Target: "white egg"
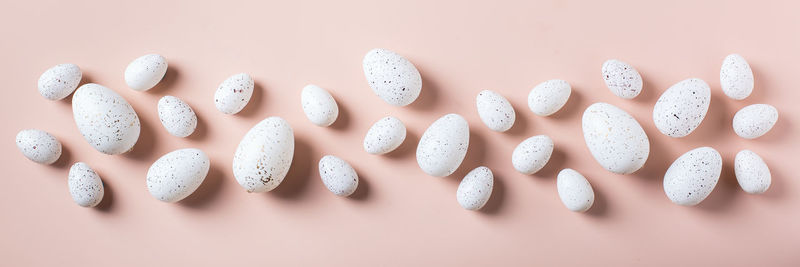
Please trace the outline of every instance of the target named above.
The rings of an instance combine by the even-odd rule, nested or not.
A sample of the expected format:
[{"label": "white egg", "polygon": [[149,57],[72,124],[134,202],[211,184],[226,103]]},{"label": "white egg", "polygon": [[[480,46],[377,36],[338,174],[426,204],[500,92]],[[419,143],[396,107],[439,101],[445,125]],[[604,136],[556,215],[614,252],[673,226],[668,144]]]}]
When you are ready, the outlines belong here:
[{"label": "white egg", "polygon": [[27,129],[19,132],[16,136],[16,144],[21,153],[27,158],[37,163],[44,164],[51,164],[55,162],[60,158],[62,151],[62,145],[54,136],[44,131],[36,129]]},{"label": "white egg", "polygon": [[753,73],[750,66],[744,58],[737,54],[729,54],[723,61],[720,73],[720,84],[724,93],[729,97],[736,100],[741,100],[746,98],[751,94],[754,87],[754,80]]},{"label": "white egg", "polygon": [[291,165],[294,153],[294,137],[292,128],[287,121],[279,117],[270,117],[261,121],[248,131],[239,144],[235,153],[233,161],[233,173],[238,183],[249,192],[264,192],[273,190],[283,181]]},{"label": "white egg", "polygon": [[487,167],[481,166],[472,170],[463,178],[458,187],[457,192],[457,201],[464,209],[471,210],[479,210],[487,203],[491,195],[493,188],[493,172]]},{"label": "white egg", "polygon": [[221,83],[215,92],[214,99],[216,108],[221,112],[227,114],[235,114],[241,111],[249,102],[253,93],[254,87],[254,81],[252,77],[245,73],[239,73],[228,78]]},{"label": "white egg", "polygon": [[533,113],[540,116],[548,116],[560,110],[567,102],[571,94],[571,87],[567,81],[554,79],[540,83],[531,90],[528,96],[528,106]]},{"label": "white egg", "polygon": [[752,194],[761,194],[767,191],[771,184],[771,174],[769,168],[761,157],[754,152],[749,150],[742,150],[736,154],[735,161],[735,173],[738,183],[745,192]]},{"label": "white egg", "polygon": [[210,161],[207,155],[201,150],[192,148],[180,149],[167,153],[155,161],[148,170],[147,177],[147,186],[150,193],[156,199],[166,202],[176,202],[181,200],[192,194],[201,184],[207,176],[210,166]]},{"label": "white egg", "polygon": [[640,169],[644,164],[649,156],[650,148],[649,140],[642,127],[631,115],[619,108],[607,103],[594,103],[585,110],[582,119],[582,126],[585,142],[595,160],[604,168],[614,173],[621,174],[630,174]]},{"label": "white egg", "polygon": [[80,86],[73,95],[72,104],[74,119],[80,132],[88,143],[97,150],[106,154],[120,154],[130,151],[136,143],[140,134],[140,122],[137,114],[131,105],[121,96],[112,90],[100,85],[91,83]]},{"label": "white egg", "polygon": [[160,82],[165,75],[168,67],[166,60],[163,56],[156,54],[149,54],[140,57],[132,61],[127,67],[124,74],[124,78],[127,85],[132,89],[139,91],[145,91],[150,89]]},{"label": "white egg", "polygon": [[736,112],[733,118],[732,126],[736,134],[745,139],[752,139],[757,138],[769,132],[778,120],[778,112],[775,107],[767,104],[754,104],[745,107]]},{"label": "white egg", "polygon": [[338,111],[338,106],[335,100],[328,91],[315,85],[307,85],[302,89],[301,96],[302,108],[307,118],[315,125],[325,127],[331,125],[337,119],[339,110]]},{"label": "white egg", "polygon": [[691,206],[696,205],[703,201],[712,191],[717,183],[721,172],[722,164],[722,160],[720,154],[714,149],[710,147],[700,147],[687,152],[674,161],[665,174],[663,183],[665,192],[669,199],[674,203],[685,206]]},{"label": "white egg", "polygon": [[405,106],[416,100],[421,91],[422,83],[420,74],[414,65],[405,58],[394,52],[384,49],[377,48],[368,51],[363,60],[363,68],[366,79],[369,85],[373,90],[375,94],[388,103],[395,106]]},{"label": "white egg", "polygon": [[466,154],[469,143],[469,127],[467,121],[460,115],[451,113],[443,116],[429,126],[420,139],[416,152],[416,157],[419,167],[426,173],[433,176],[442,177],[452,174],[461,164]]},{"label": "white egg", "polygon": [[604,82],[609,90],[615,95],[625,99],[633,99],[641,93],[643,81],[638,71],[630,65],[622,61],[612,59],[604,62],[601,70]]},{"label": "white egg", "polygon": [[322,180],[327,189],[336,195],[345,197],[351,195],[357,189],[358,183],[358,176],[354,169],[345,161],[340,158],[330,155],[325,155],[319,162],[319,171]]},{"label": "white egg", "polygon": [[99,204],[102,200],[104,196],[104,186],[102,181],[98,174],[84,162],[77,162],[70,168],[68,176],[68,185],[70,194],[74,202],[80,206],[85,207],[93,207]]},{"label": "white egg", "polygon": [[570,210],[576,212],[585,212],[593,206],[595,196],[591,185],[585,177],[575,170],[567,168],[560,171],[557,177],[557,190],[562,203]]},{"label": "white egg", "polygon": [[700,79],[691,78],[682,81],[672,86],[665,91],[656,102],[653,112],[653,119],[656,126],[659,131],[664,134],[671,137],[683,137],[688,135],[698,127],[706,115],[711,100],[710,93],[710,89],[707,83]]},{"label": "white egg", "polygon": [[491,90],[482,90],[476,98],[477,109],[479,116],[485,125],[491,130],[499,132],[504,132],[511,128],[515,121],[515,112],[508,100],[501,95]]},{"label": "white egg", "polygon": [[163,96],[158,103],[158,112],[160,121],[165,128],[171,135],[179,137],[186,137],[192,134],[196,128],[197,124],[197,116],[189,105],[177,97],[171,96]]},{"label": "white egg", "polygon": [[399,147],[402,144],[406,137],[407,132],[403,122],[396,118],[391,116],[387,116],[374,123],[368,131],[364,139],[363,145],[366,152],[370,154],[384,154],[392,151]]},{"label": "white egg", "polygon": [[60,100],[66,97],[74,91],[78,86],[82,78],[82,73],[79,67],[74,64],[59,64],[45,71],[40,77],[38,81],[38,90],[41,95],[47,99],[52,100]]},{"label": "white egg", "polygon": [[512,154],[512,164],[517,171],[524,174],[532,174],[537,172],[545,166],[549,160],[553,152],[554,144],[551,138],[545,135],[538,135],[529,138],[517,145]]}]

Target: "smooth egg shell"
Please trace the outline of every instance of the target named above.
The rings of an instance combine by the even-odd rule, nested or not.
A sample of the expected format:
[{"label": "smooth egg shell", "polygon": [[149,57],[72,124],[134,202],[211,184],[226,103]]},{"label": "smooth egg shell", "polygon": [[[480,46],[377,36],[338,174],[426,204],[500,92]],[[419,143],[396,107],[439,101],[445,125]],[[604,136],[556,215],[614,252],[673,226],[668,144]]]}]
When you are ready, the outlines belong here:
[{"label": "smooth egg shell", "polygon": [[615,59],[611,59],[604,62],[601,69],[603,79],[608,89],[615,95],[625,99],[633,99],[641,93],[643,81],[638,71],[627,63]]},{"label": "smooth egg shell", "polygon": [[458,187],[457,192],[457,201],[464,209],[471,210],[479,210],[487,203],[492,193],[493,187],[493,172],[487,167],[481,166],[472,170],[463,178]]},{"label": "smooth egg shell", "polygon": [[19,132],[16,136],[16,144],[21,153],[27,158],[37,163],[50,165],[55,162],[60,158],[62,151],[62,145],[54,136],[44,131],[36,129],[27,129]]},{"label": "smooth egg shell", "polygon": [[422,83],[420,74],[414,65],[405,58],[394,52],[384,49],[377,48],[368,51],[363,60],[363,70],[367,81],[369,85],[373,90],[375,94],[388,103],[395,106],[405,106],[415,101],[421,92]]},{"label": "smooth egg shell", "polygon": [[227,114],[235,114],[241,111],[249,102],[253,93],[255,84],[253,78],[249,75],[245,73],[241,73],[230,76],[220,84],[215,92],[214,98],[215,106],[220,112]]},{"label": "smooth egg shell", "polygon": [[173,96],[163,96],[158,103],[158,112],[160,121],[165,128],[171,135],[179,137],[186,137],[192,134],[196,128],[197,124],[197,117],[192,108],[182,100]]},{"label": "smooth egg shell", "polygon": [[653,112],[653,120],[658,130],[665,135],[673,137],[683,137],[688,135],[698,127],[705,117],[709,107],[711,99],[710,94],[710,89],[707,83],[700,79],[691,78],[682,81],[672,86],[665,91],[656,102]]},{"label": "smooth egg shell", "polygon": [[477,111],[479,116],[485,125],[491,130],[499,132],[505,132],[513,126],[516,116],[515,112],[508,100],[501,95],[491,90],[482,90],[476,98]]},{"label": "smooth egg shell", "polygon": [[315,125],[325,127],[331,125],[337,119],[339,110],[336,101],[328,91],[316,85],[307,85],[302,89],[301,96],[302,108],[307,118]]},{"label": "smooth egg shell", "polygon": [[319,171],[322,180],[327,189],[336,195],[345,197],[351,195],[357,189],[358,183],[358,175],[349,163],[340,158],[330,155],[325,155],[319,162]]},{"label": "smooth egg shell", "polygon": [[558,194],[563,204],[570,210],[576,212],[584,212],[591,208],[594,202],[595,195],[591,185],[585,177],[575,170],[567,168],[559,172],[557,176],[557,188]]},{"label": "smooth egg shell", "polygon": [[292,128],[287,121],[279,117],[270,117],[261,121],[248,131],[242,139],[237,148],[233,160],[233,173],[238,183],[249,192],[264,192],[273,190],[283,181],[292,163],[294,152],[294,137]]},{"label": "smooth egg shell", "polygon": [[45,71],[40,77],[38,81],[38,92],[44,97],[49,100],[60,100],[66,97],[74,91],[78,86],[82,78],[82,73],[79,67],[74,64],[59,64]]},{"label": "smooth egg shell", "polygon": [[757,138],[769,132],[778,120],[778,112],[775,107],[767,104],[754,104],[745,107],[736,112],[733,118],[732,126],[736,134],[741,137],[747,139],[752,139]]},{"label": "smooth egg shell", "polygon": [[746,192],[752,194],[761,194],[767,191],[771,184],[771,174],[769,168],[761,157],[753,151],[747,150],[742,150],[736,154],[734,165],[735,174],[740,187]]},{"label": "smooth egg shell", "polygon": [[78,88],[73,96],[72,102],[73,116],[79,130],[87,142],[97,150],[103,153],[112,155],[124,153],[131,150],[138,140],[141,131],[139,117],[131,105],[121,96],[112,90],[101,85],[90,83]]},{"label": "smooth egg shell", "polygon": [[714,149],[710,147],[700,147],[687,152],[674,161],[665,174],[663,184],[665,192],[669,199],[674,203],[685,206],[691,206],[696,205],[703,201],[712,191],[717,183],[721,172],[722,164],[722,160],[720,154]]},{"label": "smooth egg shell", "polygon": [[754,79],[752,70],[748,63],[741,55],[735,54],[727,55],[723,61],[720,73],[720,84],[723,91],[730,98],[737,100],[742,100],[748,97],[752,93],[754,86]]},{"label": "smooth egg shell", "polygon": [[451,113],[443,116],[429,126],[420,139],[416,152],[416,157],[419,167],[426,173],[433,176],[442,177],[452,174],[461,164],[466,154],[469,143],[469,127],[467,121],[460,115]]},{"label": "smooth egg shell", "polygon": [[649,139],[641,126],[631,115],[619,108],[610,104],[601,102],[593,104],[586,109],[582,118],[582,127],[585,141],[592,155],[599,164],[607,170],[619,174],[630,174],[640,169],[649,157],[650,147]]},{"label": "smooth egg shell", "polygon": [[165,75],[168,67],[166,60],[163,56],[156,54],[149,54],[140,57],[132,61],[127,67],[124,74],[124,78],[127,85],[132,89],[139,91],[145,91],[150,89],[160,82]]},{"label": "smooth egg shell", "polygon": [[549,116],[561,109],[567,102],[571,94],[571,87],[567,81],[557,79],[553,79],[540,83],[531,90],[528,96],[528,105],[530,110],[535,114],[541,116]]},{"label": "smooth egg shell", "polygon": [[526,139],[518,145],[517,145],[512,154],[512,164],[517,171],[524,174],[532,174],[537,172],[545,166],[549,160],[553,152],[554,144],[551,138],[545,135],[538,135]]},{"label": "smooth egg shell", "polygon": [[174,150],[162,156],[153,163],[147,173],[147,186],[150,193],[156,199],[166,202],[176,202],[181,200],[192,194],[202,183],[207,176],[210,166],[210,161],[207,155],[201,150],[192,148]]},{"label": "smooth egg shell", "polygon": [[370,128],[364,138],[363,146],[365,151],[370,154],[384,154],[393,151],[402,144],[406,137],[407,132],[404,123],[396,118],[391,116],[387,116],[374,123]]},{"label": "smooth egg shell", "polygon": [[101,179],[97,173],[85,163],[81,162],[77,162],[70,168],[68,176],[68,185],[70,194],[74,202],[80,206],[85,207],[93,207],[99,204],[102,200],[104,196],[104,186]]}]

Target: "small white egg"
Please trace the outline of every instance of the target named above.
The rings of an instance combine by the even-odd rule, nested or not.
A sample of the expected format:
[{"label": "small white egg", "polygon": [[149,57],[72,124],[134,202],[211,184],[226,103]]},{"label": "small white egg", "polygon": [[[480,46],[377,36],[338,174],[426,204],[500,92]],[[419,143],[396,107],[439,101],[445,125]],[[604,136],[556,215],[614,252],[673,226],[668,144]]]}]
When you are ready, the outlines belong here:
[{"label": "small white egg", "polygon": [[125,81],[130,88],[139,91],[146,91],[152,88],[162,80],[166,73],[168,66],[166,60],[163,56],[156,54],[149,54],[140,57],[132,61],[127,67],[124,74]]},{"label": "small white egg", "polygon": [[72,99],[72,108],[75,121],[79,130],[87,142],[97,150],[103,153],[112,155],[125,153],[131,150],[138,140],[141,128],[138,116],[132,106],[121,96],[112,90],[100,85],[91,83],[80,86],[75,92]]},{"label": "small white egg", "polygon": [[485,125],[493,131],[504,132],[511,128],[515,121],[515,112],[508,100],[501,95],[491,90],[482,90],[476,98],[477,109],[479,116]]},{"label": "small white egg", "polygon": [[615,95],[625,99],[633,99],[641,93],[643,81],[638,71],[630,65],[624,62],[615,59],[611,59],[604,62],[601,70],[604,82],[609,90]]},{"label": "small white egg", "polygon": [[730,98],[737,100],[742,100],[746,98],[751,94],[754,87],[754,80],[753,73],[750,66],[744,58],[737,54],[729,54],[723,61],[720,73],[720,84],[723,91]]},{"label": "small white egg", "polygon": [[415,66],[407,59],[392,51],[377,48],[368,51],[363,60],[363,68],[366,79],[373,92],[390,105],[399,106],[405,106],[410,104],[416,100],[421,91],[422,83],[420,74]]},{"label": "small white egg", "polygon": [[653,115],[653,119],[656,126],[659,131],[664,134],[671,137],[683,137],[688,135],[698,127],[705,117],[711,100],[710,91],[710,87],[702,79],[691,78],[682,81],[668,88],[660,97],[654,106]]},{"label": "small white egg", "polygon": [[59,64],[45,71],[40,77],[38,81],[38,92],[44,97],[49,100],[60,100],[66,97],[74,91],[78,86],[82,78],[82,73],[79,67],[74,64]]},{"label": "small white egg", "polygon": [[487,203],[491,195],[493,188],[493,172],[487,167],[481,166],[472,170],[463,178],[458,187],[457,192],[457,201],[464,209],[471,210],[479,210]]},{"label": "small white egg", "polygon": [[512,164],[517,171],[524,174],[532,174],[537,172],[545,166],[549,160],[553,152],[554,144],[551,138],[545,135],[538,135],[526,139],[518,145],[517,145],[512,154]]},{"label": "small white egg", "polygon": [[295,148],[293,130],[287,121],[279,117],[270,117],[261,121],[248,131],[242,139],[237,148],[233,160],[233,173],[238,183],[249,192],[264,192],[273,190],[283,181],[292,163]]},{"label": "small white egg", "polygon": [[533,113],[540,116],[549,116],[561,109],[566,104],[571,94],[571,87],[567,81],[554,79],[540,83],[531,90],[528,96],[528,106]]},{"label": "small white egg", "polygon": [[328,91],[315,85],[307,85],[302,89],[301,96],[302,108],[307,118],[315,125],[325,127],[334,123],[338,116],[338,106],[335,100]]},{"label": "small white egg", "polygon": [[62,151],[62,145],[54,136],[44,131],[36,129],[27,129],[19,132],[16,136],[16,144],[21,153],[27,158],[37,163],[50,165],[55,162],[60,158]]},{"label": "small white egg", "polygon": [[68,185],[70,194],[74,202],[80,206],[85,207],[93,207],[99,204],[102,200],[104,196],[104,186],[102,180],[96,172],[85,163],[81,162],[77,162],[70,168],[68,176]]},{"label": "small white egg", "polygon": [[778,120],[778,112],[775,107],[767,104],[754,104],[742,108],[734,114],[732,125],[736,134],[741,137],[747,139],[752,139],[757,138],[769,132]]},{"label": "small white egg", "polygon": [[640,124],[630,115],[618,107],[605,103],[594,103],[585,110],[582,119],[582,127],[585,141],[592,155],[599,164],[607,170],[619,174],[630,174],[640,169],[649,157],[650,147],[649,139]]},{"label": "small white egg", "polygon": [[358,183],[358,176],[354,169],[347,162],[340,158],[330,155],[325,155],[319,162],[319,171],[322,180],[327,189],[336,195],[346,197],[352,194],[357,189]]},{"label": "small white egg", "polygon": [[769,168],[761,157],[753,151],[747,150],[742,150],[735,155],[735,173],[738,183],[745,192],[752,194],[761,194],[767,191],[771,184],[771,174]]},{"label": "small white egg", "polygon": [[254,87],[254,81],[252,77],[245,73],[240,73],[232,76],[223,81],[215,92],[214,100],[216,108],[221,112],[227,114],[235,114],[241,111],[249,102],[253,93]]},{"label": "small white egg", "polygon": [[691,206],[696,205],[703,201],[712,191],[717,183],[721,172],[722,164],[722,160],[720,154],[714,149],[710,147],[700,147],[687,152],[674,161],[665,174],[663,183],[665,192],[669,199],[674,203],[685,206]]},{"label": "small white egg", "polygon": [[591,185],[585,177],[575,170],[567,168],[560,171],[557,177],[557,190],[562,203],[570,210],[576,212],[584,212],[590,209],[594,202],[595,195]]},{"label": "small white egg", "polygon": [[419,142],[416,152],[416,157],[419,167],[426,173],[433,176],[442,177],[447,176],[455,172],[465,158],[469,143],[469,127],[467,121],[460,115],[451,113],[443,116],[430,125],[423,134]]},{"label": "small white egg", "polygon": [[156,199],[166,202],[176,202],[181,200],[192,194],[202,183],[207,176],[210,166],[210,161],[207,155],[201,150],[192,148],[180,149],[167,153],[158,159],[152,164],[147,173],[147,186],[150,193]]},{"label": "small white egg", "polygon": [[392,151],[399,147],[405,140],[407,132],[403,122],[396,118],[391,116],[387,116],[374,123],[367,132],[363,142],[364,150],[368,153],[378,155],[387,153]]},{"label": "small white egg", "polygon": [[179,137],[186,137],[192,134],[196,128],[197,124],[197,116],[189,105],[177,97],[167,95],[161,98],[158,103],[158,112],[160,121],[165,128],[171,135]]}]

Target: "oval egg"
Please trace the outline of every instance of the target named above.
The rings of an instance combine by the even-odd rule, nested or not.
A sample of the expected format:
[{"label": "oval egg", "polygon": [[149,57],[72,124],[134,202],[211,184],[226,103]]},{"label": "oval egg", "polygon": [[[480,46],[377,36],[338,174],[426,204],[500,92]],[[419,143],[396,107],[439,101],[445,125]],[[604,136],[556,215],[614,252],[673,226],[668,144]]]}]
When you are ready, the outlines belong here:
[{"label": "oval egg", "polygon": [[99,204],[102,200],[104,196],[104,186],[102,180],[96,172],[85,163],[81,162],[77,162],[70,168],[68,176],[68,185],[70,194],[74,202],[80,206],[85,207],[93,207]]},{"label": "oval egg", "polygon": [[737,54],[732,54],[727,56],[723,61],[720,73],[720,84],[723,91],[730,98],[737,100],[742,100],[746,98],[751,94],[754,87],[754,80],[753,73],[750,66],[744,58]]},{"label": "oval egg", "polygon": [[771,174],[769,168],[761,157],[753,151],[747,150],[742,150],[736,154],[734,166],[735,175],[740,186],[745,192],[752,194],[761,194],[767,191],[771,184]]},{"label": "oval egg", "polygon": [[501,95],[491,90],[482,90],[476,98],[477,109],[479,116],[485,125],[491,130],[499,132],[505,132],[513,126],[516,117],[515,112],[508,100]]},{"label": "oval egg", "polygon": [[736,134],[741,137],[747,139],[752,139],[757,138],[769,132],[778,120],[778,112],[775,107],[767,104],[754,104],[745,107],[736,112],[733,118],[732,126]]},{"label": "oval egg", "polygon": [[595,160],[605,169],[618,174],[629,174],[635,172],[643,166],[649,156],[650,148],[649,139],[640,124],[626,112],[608,103],[594,103],[585,110],[582,119],[582,126],[585,142]]},{"label": "oval egg", "polygon": [[379,97],[391,105],[398,106],[405,106],[415,101],[421,92],[422,83],[420,74],[414,65],[405,58],[394,52],[389,50],[376,48],[368,51],[363,60],[363,70],[368,84]]},{"label": "oval egg", "polygon": [[158,103],[158,112],[160,121],[166,130],[172,135],[178,137],[186,137],[192,134],[196,128],[197,124],[197,116],[189,105],[177,97],[171,96],[163,96]]},{"label": "oval egg", "polygon": [[563,204],[570,210],[576,212],[584,212],[591,208],[593,204],[595,196],[591,185],[585,177],[575,170],[567,168],[560,171],[557,177],[557,188],[558,194]]},{"label": "oval egg", "polygon": [[127,67],[124,74],[124,78],[127,85],[132,89],[139,91],[145,91],[150,89],[160,82],[165,75],[168,67],[166,60],[163,56],[156,54],[149,54],[140,57],[132,61]]},{"label": "oval egg", "polygon": [[325,127],[334,123],[338,116],[338,106],[335,100],[328,91],[315,85],[307,85],[302,89],[301,96],[302,108],[307,118],[315,125]]},{"label": "oval egg", "polygon": [[270,117],[261,121],[247,132],[237,147],[233,160],[233,173],[238,183],[249,192],[264,192],[272,190],[283,181],[291,165],[294,153],[294,137],[292,128],[287,121],[279,117]]},{"label": "oval egg", "polygon": [[88,143],[97,150],[103,153],[112,155],[124,153],[131,150],[138,140],[140,133],[140,122],[137,114],[131,105],[121,96],[112,90],[100,85],[91,83],[83,85],[77,89],[72,99],[72,107],[74,119],[80,132]]},{"label": "oval egg", "polygon": [[532,174],[537,172],[545,166],[549,160],[553,152],[554,144],[551,138],[545,135],[538,135],[529,138],[517,145],[512,154],[512,164],[517,171],[524,174]]},{"label": "oval egg", "polygon": [[633,99],[641,93],[643,81],[638,71],[630,65],[624,62],[615,59],[611,59],[604,62],[601,69],[603,79],[608,89],[616,96],[626,99]]},{"label": "oval egg", "polygon": [[493,189],[493,174],[491,170],[483,165],[472,170],[463,178],[458,187],[457,192],[457,201],[464,209],[471,210],[479,210],[486,204],[491,196]]},{"label": "oval egg", "polygon": [[201,150],[192,148],[180,149],[168,153],[159,158],[152,164],[147,173],[147,186],[150,193],[156,199],[166,202],[176,202],[181,200],[192,194],[202,183],[207,176],[210,166],[210,161],[207,155]]},{"label": "oval egg", "polygon": [[16,144],[21,153],[28,159],[37,163],[50,165],[55,162],[60,158],[62,151],[62,145],[54,136],[44,131],[36,129],[27,129],[19,132],[16,136]]},{"label": "oval egg", "polygon": [[720,154],[714,149],[710,147],[700,147],[687,152],[674,161],[665,174],[663,183],[665,192],[669,199],[674,203],[685,206],[691,206],[696,205],[703,201],[712,191],[717,183],[721,172],[722,164],[722,160]]},{"label": "oval egg", "polygon": [[530,110],[535,114],[541,116],[549,116],[561,109],[567,102],[571,94],[571,87],[567,81],[554,79],[540,83],[531,90],[528,96],[528,105]]},{"label": "oval egg", "polygon": [[240,73],[231,76],[222,82],[215,91],[214,100],[216,108],[221,112],[227,114],[235,114],[241,111],[249,102],[253,93],[255,84],[251,76],[245,73]]},{"label": "oval egg", "polygon": [[460,115],[451,113],[443,116],[430,125],[423,134],[419,142],[416,152],[416,157],[419,167],[426,173],[433,176],[442,177],[452,174],[461,164],[466,154],[469,143],[469,127],[467,121]]},{"label": "oval egg", "polygon": [[45,71],[40,77],[38,81],[38,92],[44,97],[49,100],[60,100],[66,97],[74,91],[78,86],[82,78],[82,73],[79,67],[74,64],[59,64]]},{"label": "oval egg", "polygon": [[664,134],[671,137],[683,137],[688,135],[698,127],[706,115],[710,102],[710,89],[707,83],[700,79],[692,78],[682,81],[672,86],[665,91],[656,102],[653,112],[653,119],[656,126],[659,131]]},{"label": "oval egg", "polygon": [[391,116],[387,116],[374,123],[368,131],[364,139],[363,145],[366,152],[370,154],[384,154],[392,151],[399,147],[402,144],[406,137],[407,132],[403,122],[396,118]]},{"label": "oval egg", "polygon": [[322,180],[327,189],[336,195],[345,197],[351,195],[357,189],[358,183],[358,176],[357,174],[350,164],[340,158],[330,155],[325,155],[319,162],[319,171]]}]

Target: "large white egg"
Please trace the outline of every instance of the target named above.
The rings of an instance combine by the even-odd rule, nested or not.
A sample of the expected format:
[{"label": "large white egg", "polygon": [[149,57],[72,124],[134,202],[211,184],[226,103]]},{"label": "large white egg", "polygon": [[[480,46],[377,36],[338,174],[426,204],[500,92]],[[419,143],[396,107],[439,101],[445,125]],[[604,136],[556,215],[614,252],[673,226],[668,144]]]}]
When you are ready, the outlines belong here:
[{"label": "large white egg", "polygon": [[778,112],[775,107],[767,104],[754,104],[745,107],[736,112],[733,118],[732,126],[736,134],[741,137],[747,139],[752,139],[757,138],[769,132],[778,120]]},{"label": "large white egg", "polygon": [[74,202],[80,206],[85,207],[93,207],[99,204],[102,200],[104,196],[104,186],[101,179],[97,173],[84,162],[77,162],[70,168],[68,176],[68,186],[70,194]]},{"label": "large white egg", "polygon": [[374,123],[370,128],[365,136],[363,144],[365,151],[370,154],[384,154],[393,151],[402,144],[406,137],[407,131],[402,121],[392,116],[387,116]]},{"label": "large white egg", "polygon": [[674,203],[685,206],[691,206],[696,205],[703,201],[712,191],[717,183],[721,172],[722,164],[722,160],[720,154],[714,149],[710,147],[700,147],[687,152],[674,161],[665,174],[663,183],[665,192],[669,199]]},{"label": "large white egg", "polygon": [[139,91],[145,91],[150,89],[160,82],[163,77],[165,76],[168,66],[166,59],[162,56],[157,54],[149,54],[140,57],[132,61],[127,67],[124,74],[125,81],[130,88]]},{"label": "large white egg", "polygon": [[159,118],[162,124],[171,135],[179,137],[186,137],[192,134],[196,128],[197,124],[197,117],[192,108],[182,100],[173,96],[164,96],[159,100],[157,109],[158,109]]},{"label": "large white egg", "polygon": [[416,157],[419,167],[426,173],[433,176],[442,177],[452,174],[460,165],[465,157],[469,143],[469,127],[467,121],[460,115],[451,113],[443,116],[429,126],[420,139],[416,152]]},{"label": "large white egg", "polygon": [[537,172],[545,166],[549,160],[553,152],[554,144],[551,138],[545,135],[538,135],[526,139],[518,145],[517,145],[512,154],[512,164],[517,171],[524,174],[532,174]]},{"label": "large white egg", "polygon": [[567,81],[557,79],[553,79],[540,83],[531,90],[528,96],[528,105],[530,110],[535,114],[541,116],[548,116],[560,110],[567,102],[571,94],[571,87]]},{"label": "large white egg", "polygon": [[594,192],[591,185],[585,177],[575,170],[567,168],[559,172],[557,176],[557,188],[558,194],[563,204],[570,210],[576,212],[584,212],[591,208],[594,202]]},{"label": "large white egg", "polygon": [[688,135],[698,127],[706,115],[711,100],[710,93],[710,89],[707,83],[700,79],[692,78],[682,81],[672,86],[665,91],[656,102],[653,112],[653,120],[658,130],[665,135],[673,137],[683,137]]},{"label": "large white egg", "polygon": [[210,161],[207,155],[201,150],[192,148],[180,149],[167,153],[155,161],[148,170],[147,177],[147,186],[150,193],[156,199],[166,202],[176,202],[181,200],[192,194],[201,184],[207,176],[210,166]]},{"label": "large white egg", "polygon": [[373,90],[375,94],[388,103],[395,106],[405,106],[416,100],[421,91],[422,83],[420,74],[416,68],[410,61],[396,53],[385,49],[376,48],[368,51],[363,60],[363,70],[367,81],[369,85]]},{"label": "large white egg", "polygon": [[249,102],[253,93],[254,87],[254,81],[252,77],[245,73],[240,73],[231,76],[222,82],[215,91],[214,100],[216,108],[221,112],[227,114],[235,114],[241,111]]},{"label": "large white egg", "polygon": [[457,192],[457,201],[464,209],[471,210],[479,210],[487,203],[492,193],[493,187],[493,172],[487,167],[481,166],[472,170],[463,178],[458,187]]},{"label": "large white egg", "polygon": [[358,183],[358,175],[349,163],[340,158],[330,155],[325,155],[319,162],[319,171],[322,180],[327,189],[336,195],[345,197],[351,195],[357,189]]},{"label": "large white egg", "polygon": [[643,81],[638,71],[630,65],[622,61],[613,59],[604,62],[601,69],[603,79],[608,89],[615,95],[625,99],[633,99],[641,93]]},{"label": "large white egg", "polygon": [[515,121],[515,112],[508,100],[501,95],[491,90],[483,90],[477,95],[476,100],[478,115],[486,126],[493,131],[504,132],[511,128]]},{"label": "large white egg", "polygon": [[760,194],[766,192],[771,184],[771,174],[769,168],[761,157],[753,151],[747,150],[742,150],[735,155],[735,174],[740,187],[746,192],[752,194]]},{"label": "large white egg", "polygon": [[60,100],[66,97],[74,91],[78,86],[82,78],[82,73],[80,69],[76,64],[59,64],[45,71],[40,77],[38,81],[38,90],[41,95],[47,99],[52,100]]},{"label": "large white egg", "polygon": [[729,97],[736,100],[741,100],[746,98],[751,94],[754,87],[754,80],[753,73],[750,66],[744,58],[737,54],[729,54],[723,61],[720,73],[720,84],[724,93]]},{"label": "large white egg", "polygon": [[62,145],[54,136],[44,131],[36,129],[27,129],[19,132],[16,136],[16,144],[21,153],[27,158],[37,163],[50,165],[55,162],[60,158],[62,151]]},{"label": "large white egg", "polygon": [[237,147],[233,160],[233,173],[238,183],[249,192],[264,192],[273,190],[283,181],[292,163],[294,152],[294,137],[292,128],[287,121],[279,117],[270,117],[261,121],[247,132]]},{"label": "large white egg", "polygon": [[631,115],[619,108],[607,103],[594,103],[585,110],[582,119],[582,127],[585,141],[593,157],[602,167],[612,172],[620,174],[630,174],[640,169],[644,164],[649,156],[650,148],[649,140],[642,127]]},{"label": "large white egg", "polygon": [[337,119],[339,110],[336,101],[328,91],[316,85],[307,85],[302,89],[301,96],[302,108],[307,118],[315,125],[325,127],[331,125]]},{"label": "large white egg", "polygon": [[73,96],[72,102],[73,116],[79,130],[87,142],[98,151],[111,155],[124,153],[131,150],[138,140],[140,132],[140,122],[137,114],[131,105],[121,96],[112,90],[100,85],[91,83],[83,85],[77,89]]}]

